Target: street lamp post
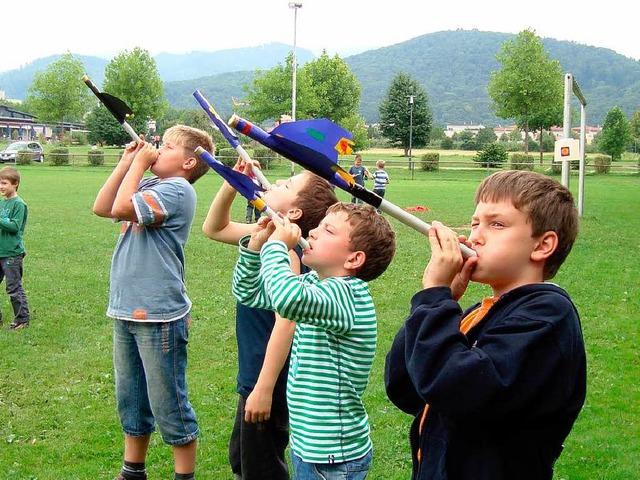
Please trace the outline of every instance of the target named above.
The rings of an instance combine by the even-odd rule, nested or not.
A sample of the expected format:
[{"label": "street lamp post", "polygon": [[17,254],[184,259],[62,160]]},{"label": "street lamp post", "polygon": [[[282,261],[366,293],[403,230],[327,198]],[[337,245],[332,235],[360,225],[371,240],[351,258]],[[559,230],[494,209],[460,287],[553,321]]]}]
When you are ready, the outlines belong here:
[{"label": "street lamp post", "polygon": [[409,143],[409,164],[411,172],[411,177],[413,180],[414,174],[414,168],[412,158],[412,139],[413,117],[413,112],[414,96],[409,94],[410,114],[410,120]]},{"label": "street lamp post", "polygon": [[[297,91],[296,87],[297,71],[296,43],[297,37],[297,10],[302,7],[302,3],[296,2],[289,2],[288,7],[294,10],[294,26],[293,47],[292,70],[292,116],[291,114],[292,121],[296,121],[296,99]],[[291,162],[291,170],[290,175],[293,176],[295,172],[294,166],[295,166],[294,162]]]}]

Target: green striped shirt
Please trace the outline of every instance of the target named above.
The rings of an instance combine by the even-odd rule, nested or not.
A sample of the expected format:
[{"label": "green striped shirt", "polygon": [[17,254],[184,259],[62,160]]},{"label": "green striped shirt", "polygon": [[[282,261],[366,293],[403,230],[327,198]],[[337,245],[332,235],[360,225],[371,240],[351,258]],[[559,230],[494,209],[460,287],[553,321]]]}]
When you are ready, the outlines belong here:
[{"label": "green striped shirt", "polygon": [[292,272],[286,246],[278,241],[267,242],[259,253],[246,249],[241,239],[240,255],[233,276],[233,294],[242,303],[251,307],[274,310],[282,316],[297,323],[291,355],[287,389],[287,396],[290,418],[290,447],[303,461],[311,463],[338,463],[357,459],[365,455],[371,448],[369,421],[362,400],[374,357],[377,338],[377,325],[374,305],[367,283],[354,277],[332,277],[320,281],[315,271],[299,276]]}]

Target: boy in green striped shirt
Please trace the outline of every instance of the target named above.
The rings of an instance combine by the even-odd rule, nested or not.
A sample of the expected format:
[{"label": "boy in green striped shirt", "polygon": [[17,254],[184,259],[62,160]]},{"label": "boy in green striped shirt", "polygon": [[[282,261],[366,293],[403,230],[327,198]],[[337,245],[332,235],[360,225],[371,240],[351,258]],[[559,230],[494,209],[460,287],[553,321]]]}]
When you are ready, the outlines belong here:
[{"label": "boy in green striped shirt", "polygon": [[327,479],[341,478],[364,479],[368,472],[372,456],[369,423],[362,401],[374,357],[377,337],[377,325],[374,305],[367,283],[381,275],[389,265],[395,252],[395,234],[387,220],[371,206],[339,202],[330,207],[320,225],[309,232],[309,248],[303,250],[302,262],[313,270],[299,277],[291,271],[288,252],[300,239],[300,228],[285,218],[283,226],[264,217],[250,236],[244,237],[240,242],[240,254],[233,276],[233,294],[240,302],[251,307],[271,309],[284,317],[297,323],[291,354],[287,390],[287,398],[290,416],[290,445],[294,480],[320,474]]}]

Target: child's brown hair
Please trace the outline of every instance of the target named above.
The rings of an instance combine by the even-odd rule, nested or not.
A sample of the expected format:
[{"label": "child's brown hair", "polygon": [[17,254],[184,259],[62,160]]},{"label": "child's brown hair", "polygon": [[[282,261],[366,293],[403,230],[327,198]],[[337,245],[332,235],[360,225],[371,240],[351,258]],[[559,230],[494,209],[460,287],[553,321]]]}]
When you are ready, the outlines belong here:
[{"label": "child's brown hair", "polygon": [[356,204],[344,202],[340,202],[333,205],[327,210],[327,214],[342,212],[346,213],[349,223],[352,228],[350,240],[352,250],[365,252],[366,258],[364,264],[360,270],[356,273],[356,277],[368,282],[377,278],[386,270],[394,257],[396,245],[395,238],[395,233],[388,221],[372,206],[364,204]]},{"label": "child's brown hair", "polygon": [[7,180],[13,185],[15,185],[17,190],[19,186],[20,182],[20,172],[14,167],[8,166],[0,169],[0,179]]},{"label": "child's brown hair", "polygon": [[307,178],[304,189],[299,192],[296,200],[293,206],[302,209],[302,216],[294,222],[301,228],[302,237],[307,237],[311,229],[316,228],[324,217],[329,207],[339,201],[333,188],[329,182],[315,174],[305,170],[303,173]]},{"label": "child's brown hair", "polygon": [[512,202],[515,208],[527,214],[532,227],[532,236],[536,237],[548,231],[554,231],[558,237],[558,244],[556,249],[545,263],[543,273],[544,281],[553,278],[571,250],[578,233],[578,215],[571,192],[565,187],[550,177],[535,172],[518,170],[512,170],[493,173],[483,181],[477,190],[475,202],[493,202],[508,201]]}]

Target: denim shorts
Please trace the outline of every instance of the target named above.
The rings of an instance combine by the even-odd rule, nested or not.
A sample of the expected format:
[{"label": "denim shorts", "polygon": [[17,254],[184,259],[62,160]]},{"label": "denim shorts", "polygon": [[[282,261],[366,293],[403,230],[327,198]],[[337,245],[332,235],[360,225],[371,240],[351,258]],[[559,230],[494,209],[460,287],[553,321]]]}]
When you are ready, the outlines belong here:
[{"label": "denim shorts", "polygon": [[188,315],[179,320],[170,322],[136,322],[114,319],[113,356],[115,375],[115,387],[118,413],[124,433],[136,437],[147,436],[154,432],[156,422],[165,444],[178,446],[189,443],[198,437],[199,431],[194,409],[188,399],[186,379],[188,332]]},{"label": "denim shorts", "polygon": [[310,463],[304,462],[301,458],[291,451],[292,467],[294,480],[363,480],[367,477],[372,460],[372,449],[367,454],[360,458],[355,460],[339,463],[332,464],[316,463]]}]

